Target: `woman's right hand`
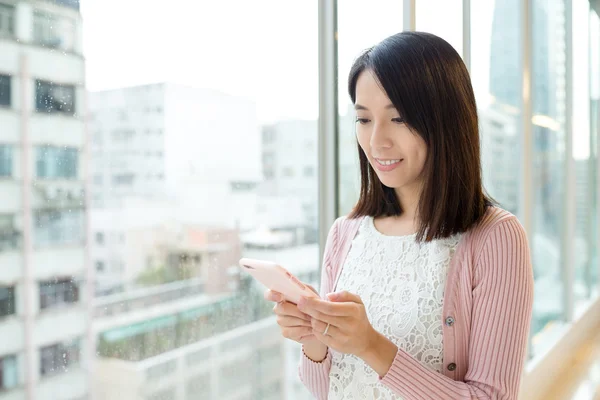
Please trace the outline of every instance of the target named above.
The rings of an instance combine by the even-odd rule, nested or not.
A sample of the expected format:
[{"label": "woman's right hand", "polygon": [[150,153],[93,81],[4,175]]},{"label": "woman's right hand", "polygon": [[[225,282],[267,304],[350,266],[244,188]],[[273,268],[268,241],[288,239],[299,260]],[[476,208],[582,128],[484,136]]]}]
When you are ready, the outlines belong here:
[{"label": "woman's right hand", "polygon": [[265,299],[276,303],[273,310],[277,317],[277,322],[280,327],[282,335],[286,338],[293,340],[304,345],[306,345],[317,342],[320,343],[312,333],[311,317],[299,310],[295,304],[285,301],[280,293],[270,290],[266,290],[264,294]]}]

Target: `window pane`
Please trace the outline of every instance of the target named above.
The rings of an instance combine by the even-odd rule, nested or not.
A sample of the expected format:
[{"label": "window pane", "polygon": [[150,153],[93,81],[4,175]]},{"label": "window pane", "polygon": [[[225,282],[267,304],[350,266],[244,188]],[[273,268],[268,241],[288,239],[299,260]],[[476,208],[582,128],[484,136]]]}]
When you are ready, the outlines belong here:
[{"label": "window pane", "polygon": [[599,157],[598,153],[600,136],[600,19],[598,15],[595,11],[590,11],[590,56],[589,60],[590,64],[590,129],[591,133],[590,150],[590,190],[591,194],[589,199],[591,210],[590,215],[591,233],[589,241],[589,249],[591,249],[589,256],[590,261],[587,267],[590,271],[584,273],[586,280],[589,276],[592,297],[598,296],[599,288],[600,263],[599,256],[600,249],[598,245],[598,240],[600,220],[598,206],[599,203],[598,194],[600,182],[600,164],[598,163]]},{"label": "window pane", "polygon": [[[462,33],[463,31],[462,20],[463,22],[462,8],[463,0],[416,0],[416,30],[432,33],[448,41],[456,50],[459,54],[463,54],[463,37]],[[488,7],[493,6],[493,2],[485,1],[476,1],[473,3],[490,3],[476,6],[480,7]],[[479,18],[479,14],[475,14]]]},{"label": "window pane", "polygon": [[[128,393],[143,393],[144,398],[170,398],[172,393],[210,399],[241,398],[311,398],[304,387],[297,391],[297,366],[287,362],[283,339],[272,312],[273,305],[263,299],[263,288],[237,266],[241,256],[276,261],[304,281],[319,282],[319,258],[317,206],[318,172],[318,4],[317,0],[286,2],[271,0],[224,2],[202,2],[175,0],[169,7],[145,0],[84,2],[86,78],[89,91],[90,133],[89,183],[94,204],[90,212],[90,246],[96,302],[93,308],[98,331],[95,365],[99,370],[113,369],[117,358],[122,371],[136,371]],[[111,397],[122,396],[118,370],[96,378]],[[301,354],[300,345],[291,342],[290,354]],[[278,355],[260,353],[273,345]],[[196,376],[203,381],[202,387],[190,384]],[[164,22],[157,30],[156,20]]]},{"label": "window pane", "polygon": [[477,1],[471,3],[471,14],[478,17],[471,19],[471,53],[478,56],[472,57],[471,70],[472,83],[478,107],[482,153],[481,155],[484,184],[491,196],[505,209],[519,216],[519,189],[522,172],[520,153],[517,149],[521,149],[521,111],[522,107],[521,94],[521,57],[522,35],[520,29],[520,9],[517,0],[498,2]]},{"label": "window pane", "polygon": [[[0,75],[0,106],[11,106],[11,77],[7,75]],[[2,9],[0,6],[0,22],[2,19]],[[0,25],[0,33],[2,28]]]},{"label": "window pane", "polygon": [[565,68],[565,5],[563,0],[533,0],[532,86],[533,177],[534,191],[532,256],[534,265],[535,285],[534,313],[532,329],[534,350],[538,340],[538,334],[557,320],[562,320],[564,311],[564,293],[562,269],[566,267],[561,260],[561,237],[562,229],[564,185],[566,81]]},{"label": "window pane", "polygon": [[370,2],[368,8],[363,1],[353,0],[347,1],[338,1],[337,9],[338,41],[338,93],[339,115],[339,155],[340,199],[339,210],[342,215],[348,214],[358,199],[360,184],[359,162],[355,132],[355,113],[348,92],[348,76],[353,62],[361,53],[385,38],[402,31],[403,27],[403,2],[396,0],[378,0]]},{"label": "window pane", "polygon": [[588,0],[573,0],[572,5],[573,19],[578,22],[573,25],[573,121],[573,155],[575,166],[575,201],[576,210],[575,233],[573,241],[575,276],[574,291],[576,310],[580,304],[585,304],[585,300],[590,298],[593,286],[592,271],[598,269],[592,267],[592,258],[593,248],[596,244],[593,234],[594,224],[594,214],[593,200],[596,187],[593,172],[595,167],[591,152],[592,128],[590,116],[590,78],[591,74],[589,54],[591,49],[590,45],[589,4]]}]

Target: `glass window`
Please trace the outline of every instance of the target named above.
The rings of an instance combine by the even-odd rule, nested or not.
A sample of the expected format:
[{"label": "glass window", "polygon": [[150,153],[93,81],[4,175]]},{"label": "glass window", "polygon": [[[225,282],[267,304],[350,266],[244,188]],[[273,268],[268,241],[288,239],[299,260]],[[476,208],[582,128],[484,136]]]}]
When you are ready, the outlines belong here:
[{"label": "glass window", "polygon": [[11,315],[15,314],[15,290],[14,286],[0,286],[0,317]]},{"label": "glass window", "polygon": [[17,220],[16,215],[12,214],[0,214],[0,251],[7,250],[14,250],[20,248],[22,233],[21,229],[17,228]]},{"label": "glass window", "polygon": [[84,240],[84,209],[68,209],[70,210],[52,209],[34,210],[34,228],[33,237],[35,246],[44,246],[64,244],[81,244]]},{"label": "glass window", "polygon": [[61,113],[71,115],[75,115],[75,86],[71,85],[62,85],[51,82],[36,80],[36,111],[50,113]]},{"label": "glass window", "polygon": [[532,94],[533,174],[533,230],[531,247],[534,267],[535,285],[534,313],[532,327],[534,350],[537,343],[538,334],[555,321],[564,319],[564,290],[562,269],[568,267],[562,262],[561,245],[564,187],[566,82],[565,4],[563,0],[533,0],[532,85]]},{"label": "glass window", "polygon": [[6,390],[14,388],[18,385],[18,380],[17,359],[16,355],[8,355],[0,358],[0,390]]},{"label": "glass window", "polygon": [[[0,106],[11,106],[11,77],[8,75],[0,75]],[[2,20],[1,9],[1,4],[0,7],[0,21]],[[0,29],[1,31],[1,26]]]},{"label": "glass window", "polygon": [[593,249],[596,245],[594,234],[594,200],[596,188],[594,173],[595,166],[591,151],[592,139],[592,125],[590,112],[592,103],[590,93],[590,77],[595,72],[591,70],[590,51],[595,51],[590,45],[590,15],[589,2],[585,0],[572,0],[572,7],[573,20],[578,22],[573,24],[573,48],[572,73],[573,101],[573,153],[575,173],[575,234],[572,245],[574,258],[575,278],[574,292],[576,309],[591,297],[594,282],[592,274],[597,275],[597,268],[593,267],[592,261]]},{"label": "glass window", "polygon": [[73,179],[77,178],[78,174],[79,150],[77,148],[48,146],[39,146],[36,150],[36,177],[42,179]]},{"label": "glass window", "polygon": [[0,178],[12,177],[13,171],[13,151],[14,145],[0,145]]},{"label": "glass window", "polygon": [[[462,55],[463,49],[463,29],[462,0],[446,0],[442,1],[436,0],[416,0],[416,30],[419,31],[429,32],[438,36],[446,40],[455,48],[458,53]],[[495,2],[481,1],[476,1],[479,3],[488,3],[484,7],[492,8]],[[479,18],[479,14],[475,14]]]},{"label": "glass window", "polygon": [[46,47],[63,49],[68,51],[73,50],[75,35],[75,24],[73,20],[67,17],[39,11],[34,11],[34,27],[33,34],[35,43]]},{"label": "glass window", "polygon": [[40,350],[40,372],[41,376],[46,376],[68,372],[69,369],[79,364],[80,356],[80,340],[75,340],[70,342],[60,343],[49,346],[43,347]]},{"label": "glass window", "polygon": [[369,3],[369,7],[365,7],[365,3],[357,0],[338,1],[337,9],[338,41],[338,93],[339,115],[339,183],[340,199],[339,210],[342,215],[348,214],[358,199],[360,184],[359,161],[357,151],[357,143],[355,133],[355,112],[348,93],[347,81],[351,66],[355,59],[364,51],[386,38],[403,30],[403,2],[395,0],[376,0]]},{"label": "glass window", "polygon": [[42,310],[79,302],[79,285],[72,280],[74,279],[56,279],[56,280],[40,282],[39,286],[40,294],[40,309]]},{"label": "glass window", "polygon": [[586,270],[583,275],[589,282],[589,286],[592,297],[599,296],[600,265],[598,239],[600,226],[600,219],[598,207],[600,201],[598,197],[600,181],[599,145],[600,135],[600,17],[596,11],[590,10],[590,39],[589,43],[590,47],[589,59],[590,67],[590,127],[591,135],[590,140],[589,179],[591,183],[588,190],[590,194],[589,200],[591,207],[589,223],[591,223],[589,245],[588,249],[590,262],[586,266]]},{"label": "glass window", "polygon": [[14,34],[14,7],[10,5],[6,4],[0,4],[0,37],[12,37]]}]

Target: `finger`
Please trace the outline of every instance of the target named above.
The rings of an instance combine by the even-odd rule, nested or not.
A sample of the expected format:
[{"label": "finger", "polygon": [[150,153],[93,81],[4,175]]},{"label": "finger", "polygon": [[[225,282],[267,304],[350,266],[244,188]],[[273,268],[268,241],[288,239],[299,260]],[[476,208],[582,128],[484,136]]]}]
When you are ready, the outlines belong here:
[{"label": "finger", "polygon": [[280,326],[289,327],[312,326],[310,321],[304,319],[290,316],[280,315],[278,316],[277,317],[277,322]]},{"label": "finger", "polygon": [[327,301],[316,298],[302,298],[297,306],[302,311],[312,316],[308,310],[314,310],[326,315],[335,316],[349,316],[354,315],[356,306],[355,303],[349,302],[345,302],[343,303]]},{"label": "finger", "polygon": [[281,328],[282,335],[286,338],[297,341],[301,338],[305,336],[309,335],[313,333],[312,331],[313,331],[312,327],[285,327]]},{"label": "finger", "polygon": [[276,315],[287,316],[291,316],[299,318],[310,321],[311,317],[305,313],[299,310],[297,306],[294,304],[285,301],[276,304],[273,308],[273,310]]},{"label": "finger", "polygon": [[313,332],[317,332],[324,333],[326,329],[327,329],[327,334],[331,336],[334,336],[337,332],[338,336],[341,331],[341,329],[333,324],[329,324],[329,328],[327,328],[328,324],[322,321],[317,320],[313,319],[311,324],[313,329]]},{"label": "finger", "polygon": [[267,289],[264,293],[264,298],[269,301],[275,302],[279,302],[283,301],[283,296],[278,292]]},{"label": "finger", "polygon": [[316,294],[319,296],[320,296],[319,292],[312,286],[308,284],[304,284],[308,287]]},{"label": "finger", "polygon": [[[315,330],[313,330],[313,334],[317,340],[331,348],[335,348],[336,341],[334,338],[334,336],[330,336],[330,332],[328,330],[328,335],[323,335],[322,332],[318,332]],[[330,330],[332,329],[330,326]]]},{"label": "finger", "polygon": [[316,319],[321,321],[327,324],[327,323],[338,326],[345,326],[347,323],[348,317],[342,317],[334,316],[322,313],[313,309],[303,309],[302,311],[311,317],[311,321]]},{"label": "finger", "polygon": [[339,292],[336,292],[328,294],[327,297],[331,302],[350,302],[354,303],[363,304],[362,300],[359,296],[354,294],[347,291],[343,291]]}]

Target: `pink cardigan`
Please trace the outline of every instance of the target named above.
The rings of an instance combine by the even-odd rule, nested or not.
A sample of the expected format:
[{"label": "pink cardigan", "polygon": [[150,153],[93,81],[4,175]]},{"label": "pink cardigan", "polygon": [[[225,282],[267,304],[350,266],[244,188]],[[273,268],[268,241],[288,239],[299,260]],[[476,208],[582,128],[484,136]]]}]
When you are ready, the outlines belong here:
[{"label": "pink cardigan", "polygon": [[[441,399],[517,399],[521,374],[524,364],[533,303],[533,275],[526,233],[514,215],[499,208],[491,207],[479,223],[463,235],[450,265],[444,292],[443,317],[443,374],[433,371],[402,350],[398,351],[390,370],[380,381],[406,400]],[[347,254],[362,219],[348,219],[342,216],[333,225],[329,233],[325,249],[320,293],[324,295],[334,290]],[[317,399],[327,399],[332,355],[330,349],[325,360],[317,364],[302,354],[299,371],[301,380]]]}]

